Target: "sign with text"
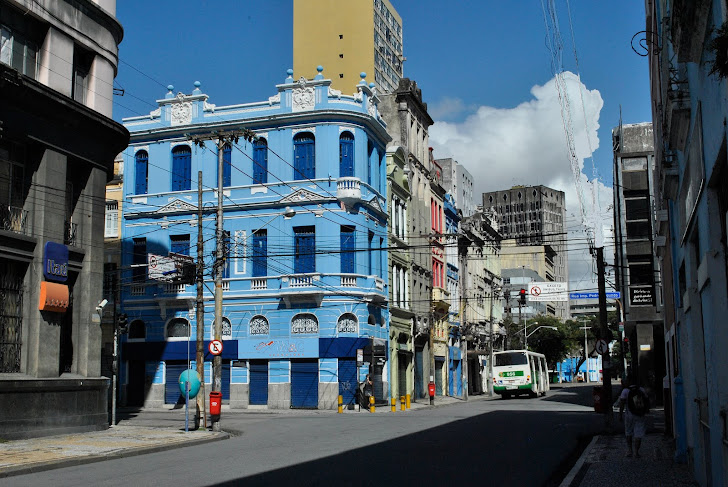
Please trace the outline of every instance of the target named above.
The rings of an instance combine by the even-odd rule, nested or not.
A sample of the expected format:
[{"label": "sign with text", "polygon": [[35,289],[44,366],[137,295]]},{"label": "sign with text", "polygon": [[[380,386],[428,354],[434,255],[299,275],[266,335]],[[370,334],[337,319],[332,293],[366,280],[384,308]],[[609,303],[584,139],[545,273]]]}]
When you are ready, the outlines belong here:
[{"label": "sign with text", "polygon": [[238,340],[238,356],[242,359],[253,359],[292,358],[311,358],[319,356],[319,341],[318,337],[309,337],[305,338],[277,339],[266,338]]},{"label": "sign with text", "polygon": [[[598,299],[599,295],[597,292],[576,292],[574,293],[570,293],[569,296],[570,299]],[[619,292],[605,292],[606,299],[621,299],[621,293]]]},{"label": "sign with text", "polygon": [[629,288],[630,298],[630,304],[638,306],[643,305],[651,306],[654,305],[654,300],[653,291],[651,287],[646,287],[642,288]]},{"label": "sign with text", "polygon": [[68,275],[68,265],[69,255],[68,248],[64,245],[53,242],[46,242],[44,249],[44,267],[43,272],[46,279],[51,281],[66,282]]},{"label": "sign with text", "polygon": [[533,282],[528,284],[528,300],[533,301],[544,301],[555,302],[568,301],[568,288],[566,282]]}]

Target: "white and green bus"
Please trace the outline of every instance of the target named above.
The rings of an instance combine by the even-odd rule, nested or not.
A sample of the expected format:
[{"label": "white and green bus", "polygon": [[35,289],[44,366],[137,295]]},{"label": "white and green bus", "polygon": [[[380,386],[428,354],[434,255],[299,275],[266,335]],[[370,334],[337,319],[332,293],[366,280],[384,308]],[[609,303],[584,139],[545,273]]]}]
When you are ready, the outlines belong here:
[{"label": "white and green bus", "polygon": [[549,389],[548,370],[545,355],[525,350],[510,350],[493,353],[493,390],[503,398],[507,398],[521,394],[527,394],[531,397],[535,397],[539,394],[544,395]]}]

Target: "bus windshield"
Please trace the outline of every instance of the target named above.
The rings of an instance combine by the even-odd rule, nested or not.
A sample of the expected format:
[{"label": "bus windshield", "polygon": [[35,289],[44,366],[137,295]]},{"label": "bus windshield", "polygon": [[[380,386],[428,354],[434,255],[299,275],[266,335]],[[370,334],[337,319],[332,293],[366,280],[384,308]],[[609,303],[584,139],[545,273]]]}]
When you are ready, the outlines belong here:
[{"label": "bus windshield", "polygon": [[528,365],[528,360],[526,354],[523,352],[511,352],[507,353],[500,353],[495,355],[495,367],[514,365]]}]

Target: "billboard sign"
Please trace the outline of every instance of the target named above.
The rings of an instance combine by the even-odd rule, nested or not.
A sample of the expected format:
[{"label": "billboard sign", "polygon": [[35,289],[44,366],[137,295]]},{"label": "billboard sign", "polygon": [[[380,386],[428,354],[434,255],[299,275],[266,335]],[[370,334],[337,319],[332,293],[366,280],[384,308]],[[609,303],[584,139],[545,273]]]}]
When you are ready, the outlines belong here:
[{"label": "billboard sign", "polygon": [[531,282],[528,286],[528,301],[565,302],[569,300],[568,291],[568,287],[566,282]]}]

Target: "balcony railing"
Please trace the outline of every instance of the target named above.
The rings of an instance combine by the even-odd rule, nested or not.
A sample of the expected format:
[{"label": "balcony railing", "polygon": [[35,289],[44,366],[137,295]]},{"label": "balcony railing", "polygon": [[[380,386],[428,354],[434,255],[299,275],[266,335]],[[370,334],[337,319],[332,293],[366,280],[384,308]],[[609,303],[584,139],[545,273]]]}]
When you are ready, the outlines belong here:
[{"label": "balcony railing", "polygon": [[145,294],[145,286],[140,284],[141,285],[132,285],[131,287],[130,294],[133,296],[141,296]]},{"label": "balcony railing", "polygon": [[68,245],[75,246],[77,242],[77,224],[70,221],[66,221],[64,231],[64,244]]},{"label": "balcony railing", "polygon": [[356,287],[357,283],[357,278],[353,276],[341,276],[341,287]]},{"label": "balcony railing", "polygon": [[289,287],[292,288],[310,287],[313,286],[313,276],[299,276],[290,278]]},{"label": "balcony railing", "polygon": [[349,177],[344,177],[337,180],[337,198],[344,203],[347,207],[350,207],[361,200],[362,195],[361,188],[361,182],[359,178]]},{"label": "balcony railing", "polygon": [[27,220],[28,212],[22,208],[3,205],[0,208],[0,222],[1,228],[5,230],[23,234],[27,234]]},{"label": "balcony railing", "polygon": [[265,278],[257,278],[251,280],[251,289],[254,290],[263,290],[267,289],[267,279]]},{"label": "balcony railing", "polygon": [[165,294],[177,294],[184,293],[186,290],[186,284],[174,283],[166,283],[165,286]]}]

